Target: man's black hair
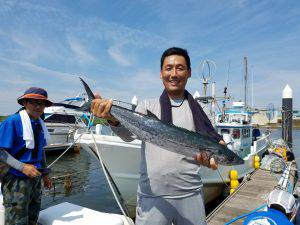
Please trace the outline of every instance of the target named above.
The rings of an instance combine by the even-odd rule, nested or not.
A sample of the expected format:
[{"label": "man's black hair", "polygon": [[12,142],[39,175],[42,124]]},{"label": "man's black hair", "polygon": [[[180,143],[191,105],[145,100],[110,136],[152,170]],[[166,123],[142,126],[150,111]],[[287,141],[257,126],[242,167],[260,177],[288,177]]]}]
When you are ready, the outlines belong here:
[{"label": "man's black hair", "polygon": [[177,47],[171,47],[164,51],[163,55],[162,53],[161,62],[161,69],[162,69],[165,58],[172,55],[176,55],[183,56],[185,59],[187,66],[189,70],[191,69],[190,66],[190,58],[186,49],[181,48]]}]

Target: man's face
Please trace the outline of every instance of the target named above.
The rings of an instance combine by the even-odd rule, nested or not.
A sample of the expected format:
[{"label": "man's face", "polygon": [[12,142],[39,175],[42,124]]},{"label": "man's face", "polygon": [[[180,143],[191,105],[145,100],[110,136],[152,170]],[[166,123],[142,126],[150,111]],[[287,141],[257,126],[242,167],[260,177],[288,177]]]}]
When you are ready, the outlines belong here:
[{"label": "man's face", "polygon": [[26,110],[30,117],[34,119],[38,119],[43,113],[45,108],[45,101],[41,100],[33,99],[26,99],[28,100],[24,100],[23,104],[26,109]]},{"label": "man's face", "polygon": [[177,98],[182,98],[184,94],[185,87],[187,82],[187,79],[191,76],[191,72],[188,68],[184,57],[179,55],[172,55],[165,58],[163,64],[160,74],[160,77],[162,80],[166,90],[170,97]]}]

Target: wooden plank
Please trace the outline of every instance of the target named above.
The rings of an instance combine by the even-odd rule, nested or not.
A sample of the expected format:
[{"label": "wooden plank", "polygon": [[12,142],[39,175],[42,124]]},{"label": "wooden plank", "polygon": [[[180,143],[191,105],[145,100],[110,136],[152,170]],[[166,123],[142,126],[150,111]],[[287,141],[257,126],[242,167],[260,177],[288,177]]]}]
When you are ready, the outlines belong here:
[{"label": "wooden plank", "polygon": [[[266,203],[269,194],[274,188],[277,185],[279,176],[275,176],[268,171],[264,171],[259,169],[254,172],[251,177],[249,181],[245,182],[241,188],[233,195],[228,197],[220,207],[220,208],[216,210],[213,214],[208,216],[208,220],[207,221],[208,225],[216,225],[223,224],[241,215],[248,213],[253,210]],[[243,219],[238,221],[233,224],[242,224]]]}]

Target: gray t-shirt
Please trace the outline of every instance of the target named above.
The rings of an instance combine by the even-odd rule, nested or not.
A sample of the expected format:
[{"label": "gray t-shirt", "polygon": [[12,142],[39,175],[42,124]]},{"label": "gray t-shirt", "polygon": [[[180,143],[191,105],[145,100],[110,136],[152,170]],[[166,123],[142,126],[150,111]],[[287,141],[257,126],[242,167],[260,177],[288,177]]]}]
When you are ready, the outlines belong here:
[{"label": "gray t-shirt", "polygon": [[[177,198],[186,197],[192,195],[196,192],[200,191],[202,187],[201,179],[198,172],[200,168],[193,159],[189,159],[183,155],[169,151],[147,142],[143,142],[141,151],[140,176],[138,191],[139,194],[144,196],[155,197],[160,196],[166,198]],[[180,127],[193,131],[195,131],[195,127],[191,110],[186,99],[183,103],[176,107],[172,107],[172,116],[174,125]],[[150,99],[142,102],[137,106],[136,111],[141,113],[146,114],[148,110],[161,119],[161,109],[159,99]],[[112,130],[119,136],[126,141],[130,141],[131,134],[121,125],[116,127],[112,127]],[[171,101],[171,105],[178,105],[178,103]]]}]

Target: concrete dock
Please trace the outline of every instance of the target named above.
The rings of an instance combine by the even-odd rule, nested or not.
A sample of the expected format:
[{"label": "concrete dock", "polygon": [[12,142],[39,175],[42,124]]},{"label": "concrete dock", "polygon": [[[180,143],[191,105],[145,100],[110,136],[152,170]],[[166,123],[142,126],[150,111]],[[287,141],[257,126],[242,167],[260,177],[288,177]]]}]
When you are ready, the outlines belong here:
[{"label": "concrete dock", "polygon": [[[244,180],[234,193],[226,198],[218,207],[207,216],[207,221],[208,225],[222,225],[241,215],[248,213],[256,209],[264,204],[266,204],[269,193],[273,190],[276,185],[281,174],[276,175],[264,170],[259,169],[256,170],[246,178]],[[243,218],[233,223],[234,224],[243,224]]]}]

